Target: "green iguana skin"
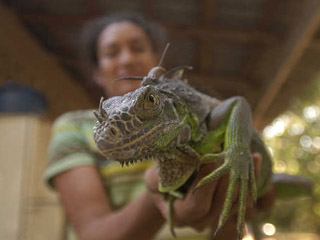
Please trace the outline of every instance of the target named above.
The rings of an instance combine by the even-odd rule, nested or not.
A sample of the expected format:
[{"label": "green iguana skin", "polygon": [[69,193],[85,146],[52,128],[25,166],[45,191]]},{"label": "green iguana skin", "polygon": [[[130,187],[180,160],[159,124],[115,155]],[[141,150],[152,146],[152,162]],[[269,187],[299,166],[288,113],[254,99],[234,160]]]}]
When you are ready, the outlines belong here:
[{"label": "green iguana skin", "polygon": [[[94,138],[98,147],[107,158],[128,165],[139,160],[155,160],[158,166],[159,174],[159,191],[169,195],[169,210],[172,210],[173,199],[181,195],[179,188],[186,183],[192,174],[198,170],[200,165],[213,162],[220,162],[221,166],[199,181],[195,190],[229,173],[229,183],[224,204],[215,236],[227,220],[236,188],[239,187],[239,207],[237,225],[238,238],[241,238],[244,225],[247,199],[248,193],[254,201],[265,192],[272,174],[272,162],[264,144],[252,124],[252,117],[250,107],[245,98],[239,96],[220,101],[197,91],[181,80],[183,71],[190,67],[182,66],[173,69],[167,72],[161,67],[154,67],[143,80],[139,88],[122,96],[117,96],[100,102],[99,112],[94,112],[98,120],[94,128]],[[254,167],[251,152],[261,152],[263,159],[260,176],[256,183],[254,173]],[[168,219],[173,235],[172,211],[169,211]]]}]

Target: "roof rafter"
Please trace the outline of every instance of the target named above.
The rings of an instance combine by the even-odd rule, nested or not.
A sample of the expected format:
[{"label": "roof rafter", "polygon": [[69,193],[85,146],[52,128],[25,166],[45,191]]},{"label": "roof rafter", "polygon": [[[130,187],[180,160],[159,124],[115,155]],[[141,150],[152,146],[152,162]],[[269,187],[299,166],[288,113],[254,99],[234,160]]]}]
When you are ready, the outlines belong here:
[{"label": "roof rafter", "polygon": [[[208,38],[204,36],[199,36],[199,34],[197,34],[198,39],[199,37],[198,54],[199,68],[200,74],[205,74],[208,68],[208,64],[210,64],[210,58],[211,60],[210,51],[211,47],[210,44],[212,44]],[[202,0],[201,3],[201,13],[199,17],[199,21],[201,25],[208,29],[212,27],[214,17],[213,10],[215,6],[215,0]]]},{"label": "roof rafter", "polygon": [[[278,41],[277,37],[264,31],[243,29],[235,28],[237,29],[220,28],[222,27],[212,26],[211,28],[199,26],[186,26],[182,27],[173,23],[161,22],[168,30],[169,32],[175,35],[192,36],[203,37],[209,39],[215,39],[232,41],[239,42],[261,42],[267,44],[273,44]],[[91,19],[100,16],[96,14],[84,15],[48,15],[32,14],[18,13],[18,15],[23,21],[31,23],[39,23],[39,21],[49,26],[62,26],[60,25],[69,26],[82,25],[87,21]]]},{"label": "roof rafter", "polygon": [[148,0],[143,0],[144,13],[147,18],[152,19],[154,17],[154,13],[153,2]]},{"label": "roof rafter", "polygon": [[274,60],[274,71],[270,73],[269,80],[269,84],[267,88],[256,107],[254,113],[254,117],[255,123],[258,128],[261,127],[263,117],[272,104],[275,98],[288,78],[288,77],[298,61],[310,43],[314,34],[319,27],[320,19],[320,0],[310,0],[305,2],[301,17],[297,19],[296,27],[293,28],[289,34],[287,39],[278,55]]},{"label": "roof rafter", "polygon": [[209,30],[207,27],[197,26],[182,27],[176,26],[172,24],[168,24],[164,23],[164,25],[168,30],[171,34],[178,35],[196,36],[196,37],[200,36],[209,40],[215,39],[219,40],[223,40],[237,42],[259,42],[267,44],[273,44],[279,42],[278,38],[274,35],[268,33],[264,31],[233,28],[224,28],[213,26]]},{"label": "roof rafter", "polygon": [[216,4],[216,0],[202,0],[201,3],[201,8],[200,21],[201,25],[208,26],[212,25],[213,24],[214,16],[214,11],[213,11]]},{"label": "roof rafter", "polygon": [[247,84],[247,81],[242,80],[238,77],[236,76],[214,75],[210,77],[206,75],[201,75],[190,72],[186,75],[190,78],[190,82],[196,83],[193,85],[196,85],[202,87],[215,89],[218,93],[223,92],[236,92],[244,94],[251,96],[254,91],[255,91],[254,87],[249,84]]},{"label": "roof rafter", "polygon": [[309,46],[307,47],[310,49],[314,51],[320,52],[320,39],[313,39]]},{"label": "roof rafter", "polygon": [[[262,44],[249,44],[248,49],[248,53],[245,60],[242,65],[241,70],[242,75],[250,80],[252,83],[257,85],[259,80],[253,77],[251,69],[256,65],[260,58],[262,52],[265,46],[264,42],[260,43]],[[271,26],[273,23],[274,14],[275,10],[279,7],[280,3],[280,1],[276,0],[269,0],[264,2],[263,12],[262,13],[257,22],[255,29],[258,31],[258,30],[266,32],[270,32]],[[278,33],[274,33],[278,36],[279,38]]]},{"label": "roof rafter", "polygon": [[99,12],[100,8],[99,10],[99,5],[97,0],[85,0],[85,4],[86,3],[88,8],[88,12]]}]

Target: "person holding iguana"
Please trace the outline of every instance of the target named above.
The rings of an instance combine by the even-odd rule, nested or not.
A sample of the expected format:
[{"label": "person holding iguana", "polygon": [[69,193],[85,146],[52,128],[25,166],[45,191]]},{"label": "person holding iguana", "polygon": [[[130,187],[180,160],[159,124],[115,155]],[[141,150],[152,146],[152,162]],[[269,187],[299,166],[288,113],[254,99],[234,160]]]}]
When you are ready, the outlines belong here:
[{"label": "person holding iguana", "polygon": [[[92,110],[80,110],[73,112],[67,113],[58,118],[53,127],[53,134],[49,149],[49,164],[46,171],[46,180],[58,193],[69,222],[76,233],[78,239],[142,239],[151,239],[164,236],[161,231],[167,219],[167,206],[166,202],[158,191],[158,174],[154,166],[147,162],[143,162],[135,167],[123,168],[118,163],[111,161],[106,161],[97,148],[93,139],[93,127],[96,121]],[[152,67],[156,66],[159,61],[159,56],[164,47],[165,41],[161,41],[164,32],[156,24],[148,22],[139,16],[125,14],[101,18],[88,25],[87,30],[87,42],[88,56],[95,66],[93,78],[104,90],[106,97],[120,96],[139,87],[141,81],[135,80],[125,80],[117,81],[118,78],[130,76],[146,76]],[[186,232],[195,239],[209,239],[213,236],[211,230],[216,228],[220,212],[223,206],[229,177],[225,177],[198,190],[197,194],[192,194],[192,190],[200,179],[216,168],[217,164],[213,163],[201,167],[185,198],[174,201],[174,222],[177,227],[188,227],[196,231]],[[230,239],[236,237],[236,225],[237,205],[234,199],[230,217],[217,238]],[[257,206],[270,206],[273,198],[272,188],[263,198],[259,199]],[[257,178],[262,159],[260,154],[254,152],[253,157]],[[248,207],[247,212],[254,212],[257,208]],[[177,231],[178,238],[184,236]],[[171,239],[170,235],[161,239]]]}]

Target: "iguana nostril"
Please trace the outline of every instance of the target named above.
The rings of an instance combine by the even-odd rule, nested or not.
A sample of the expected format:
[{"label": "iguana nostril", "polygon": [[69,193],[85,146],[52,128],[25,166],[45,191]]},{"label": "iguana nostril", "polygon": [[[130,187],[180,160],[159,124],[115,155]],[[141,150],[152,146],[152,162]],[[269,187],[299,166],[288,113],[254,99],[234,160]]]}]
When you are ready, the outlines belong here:
[{"label": "iguana nostril", "polygon": [[109,135],[110,134],[112,137],[116,137],[118,135],[118,131],[117,130],[115,127],[112,126],[108,128]]}]

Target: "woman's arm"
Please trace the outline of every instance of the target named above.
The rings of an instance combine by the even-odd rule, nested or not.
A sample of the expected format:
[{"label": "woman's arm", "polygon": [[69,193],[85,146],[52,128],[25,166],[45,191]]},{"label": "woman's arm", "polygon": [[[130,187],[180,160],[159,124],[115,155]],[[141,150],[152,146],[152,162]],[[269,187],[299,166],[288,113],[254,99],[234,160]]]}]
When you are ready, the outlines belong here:
[{"label": "woman's arm", "polygon": [[60,195],[62,205],[70,222],[75,229],[80,240],[84,240],[133,239],[151,239],[158,231],[165,221],[155,204],[147,190],[140,196],[118,211],[112,212],[110,205],[109,199],[105,192],[100,176],[96,168],[92,166],[85,166],[75,168],[60,174],[54,178],[55,186]]}]

